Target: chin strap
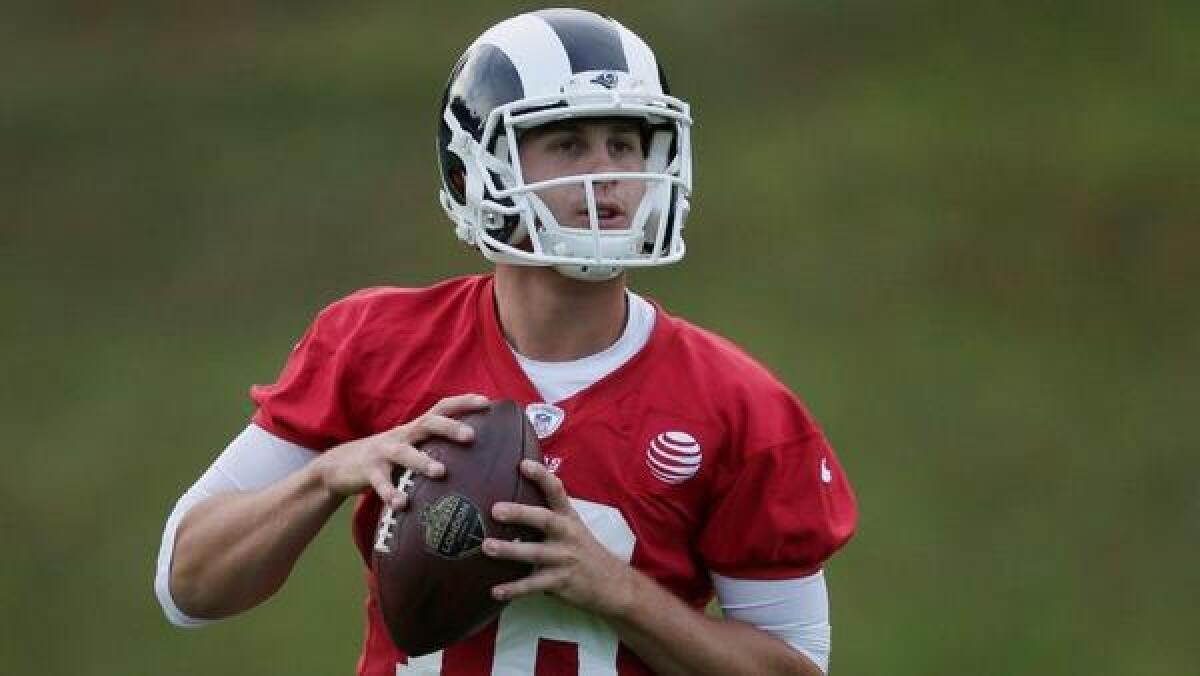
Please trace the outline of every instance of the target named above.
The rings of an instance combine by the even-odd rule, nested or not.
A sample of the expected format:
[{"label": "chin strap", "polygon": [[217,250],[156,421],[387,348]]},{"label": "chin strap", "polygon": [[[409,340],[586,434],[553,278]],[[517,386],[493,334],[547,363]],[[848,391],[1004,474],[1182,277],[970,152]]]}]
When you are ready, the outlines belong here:
[{"label": "chin strap", "polygon": [[616,266],[561,265],[557,265],[553,268],[559,273],[568,278],[584,281],[592,281],[596,282],[612,280],[623,272],[624,268]]}]

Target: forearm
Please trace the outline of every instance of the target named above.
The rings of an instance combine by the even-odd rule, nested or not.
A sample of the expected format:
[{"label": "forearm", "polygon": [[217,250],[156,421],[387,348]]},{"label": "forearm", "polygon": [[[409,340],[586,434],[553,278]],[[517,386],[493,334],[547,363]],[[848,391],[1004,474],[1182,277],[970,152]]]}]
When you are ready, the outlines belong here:
[{"label": "forearm", "polygon": [[462,443],[470,442],[473,429],[453,417],[486,406],[487,397],[468,394],[442,399],[425,414],[403,425],[317,453],[251,425],[239,435],[177,505],[167,522],[154,586],[169,620],[183,627],[197,624],[191,620],[217,619],[241,612],[262,602],[280,588],[303,551],[346,497],[371,489],[385,502],[401,508],[404,496],[389,480],[396,466],[410,468],[435,479],[444,473],[444,467],[412,445],[437,435]]},{"label": "forearm", "polygon": [[315,465],[311,464],[280,481],[256,491],[216,495],[196,505],[184,517],[177,532],[170,576],[170,593],[179,609],[192,617],[212,619],[232,615],[261,603],[281,587],[302,552],[344,499],[324,487]]},{"label": "forearm", "polygon": [[668,675],[718,674],[723,675],[741,674],[759,676],[774,674],[821,676],[823,671],[801,653],[782,641],[752,626],[735,621],[710,617],[689,607],[672,594],[641,573],[632,571],[627,605],[609,619],[624,643],[657,673]]}]

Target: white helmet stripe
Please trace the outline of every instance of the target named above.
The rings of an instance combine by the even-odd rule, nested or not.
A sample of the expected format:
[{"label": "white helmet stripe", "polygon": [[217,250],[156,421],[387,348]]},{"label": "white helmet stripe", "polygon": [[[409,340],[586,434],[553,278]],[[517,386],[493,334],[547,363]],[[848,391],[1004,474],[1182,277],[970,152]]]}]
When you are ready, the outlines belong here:
[{"label": "white helmet stripe", "polygon": [[520,75],[525,92],[557,91],[571,76],[570,62],[557,34],[547,23],[532,14],[524,14],[504,21],[485,32],[477,41],[495,45],[506,53]]},{"label": "white helmet stripe", "polygon": [[637,35],[620,25],[619,32],[628,61],[629,71],[633,77],[643,80],[649,91],[659,94],[663,94],[657,62],[653,52],[645,42]]}]

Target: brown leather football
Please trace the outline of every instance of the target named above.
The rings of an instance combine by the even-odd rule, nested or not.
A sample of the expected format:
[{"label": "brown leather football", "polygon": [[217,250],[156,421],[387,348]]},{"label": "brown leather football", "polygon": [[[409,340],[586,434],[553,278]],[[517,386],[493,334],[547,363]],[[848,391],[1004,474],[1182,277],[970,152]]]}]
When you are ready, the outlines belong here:
[{"label": "brown leather football", "polygon": [[487,557],[480,548],[485,537],[527,541],[542,540],[540,531],[498,523],[491,518],[491,506],[498,501],[545,506],[541,489],[520,474],[517,466],[524,457],[543,462],[537,438],[521,407],[511,400],[493,401],[487,409],[460,418],[475,429],[475,440],[466,446],[438,437],[417,446],[446,465],[446,475],[438,481],[405,471],[395,474],[399,487],[408,493],[408,508],[402,511],[383,510],[377,528],[371,565],[377,580],[377,599],[393,642],[410,656],[431,653],[479,631],[501,612],[505,604],[492,598],[491,587],[531,574],[532,565]]}]

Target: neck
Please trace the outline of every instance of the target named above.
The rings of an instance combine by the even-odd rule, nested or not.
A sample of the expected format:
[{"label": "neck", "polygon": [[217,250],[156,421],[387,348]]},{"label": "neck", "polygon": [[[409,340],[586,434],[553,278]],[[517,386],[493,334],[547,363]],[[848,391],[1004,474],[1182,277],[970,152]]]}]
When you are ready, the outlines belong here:
[{"label": "neck", "polygon": [[504,336],[517,352],[526,357],[540,361],[568,361],[582,358],[602,351],[616,342],[624,330],[627,312],[624,274],[610,281],[592,282],[570,279],[547,267],[499,265],[495,269],[495,299],[498,317]]}]

